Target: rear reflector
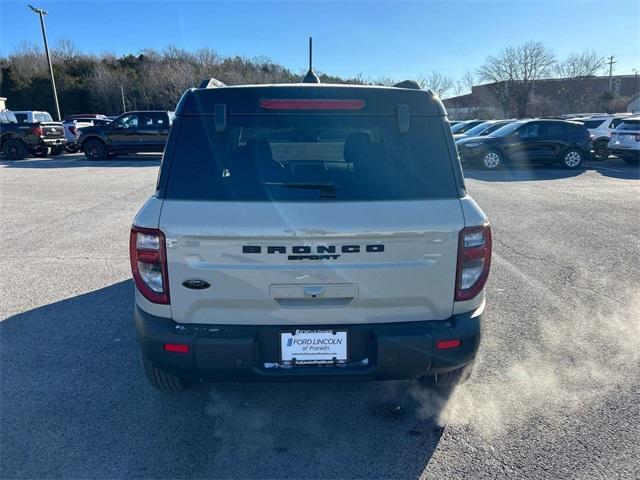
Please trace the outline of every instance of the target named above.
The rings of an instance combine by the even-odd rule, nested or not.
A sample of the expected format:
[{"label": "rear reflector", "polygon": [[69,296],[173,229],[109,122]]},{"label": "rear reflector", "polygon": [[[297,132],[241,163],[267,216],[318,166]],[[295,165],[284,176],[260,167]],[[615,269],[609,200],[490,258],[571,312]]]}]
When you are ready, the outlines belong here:
[{"label": "rear reflector", "polygon": [[436,349],[442,350],[447,349],[457,348],[457,347],[461,346],[461,340],[459,339],[454,339],[450,340],[442,340],[437,342],[436,345]]},{"label": "rear reflector", "polygon": [[188,344],[181,344],[168,343],[164,344],[164,350],[168,352],[175,353],[189,353],[190,349],[190,348]]},{"label": "rear reflector", "polygon": [[364,100],[358,99],[326,99],[320,100],[298,99],[260,99],[260,107],[269,110],[359,110],[364,108],[365,104]]}]

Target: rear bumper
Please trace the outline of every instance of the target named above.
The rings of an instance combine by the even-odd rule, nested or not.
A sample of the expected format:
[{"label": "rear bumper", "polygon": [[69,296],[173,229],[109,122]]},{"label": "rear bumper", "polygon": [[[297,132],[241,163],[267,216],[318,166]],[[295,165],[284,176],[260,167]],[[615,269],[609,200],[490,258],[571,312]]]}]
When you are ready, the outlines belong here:
[{"label": "rear bumper", "polygon": [[41,145],[48,146],[52,146],[63,145],[67,143],[67,139],[63,137],[61,138],[41,139],[40,144]]},{"label": "rear bumper", "polygon": [[[168,372],[188,378],[211,380],[290,380],[295,379],[358,380],[410,379],[452,370],[470,363],[475,357],[480,341],[481,315],[473,317],[471,312],[440,321],[373,324],[314,326],[305,325],[298,328],[348,330],[349,363],[341,365],[303,366],[285,366],[280,363],[280,332],[296,330],[290,326],[205,325],[179,324],[170,319],[152,316],[135,306],[135,322],[143,352],[155,366]],[[164,343],[189,344],[189,353],[169,353],[164,350]],[[460,347],[444,350],[436,350],[436,341],[461,339]]]},{"label": "rear bumper", "polygon": [[640,150],[636,150],[629,148],[630,149],[618,148],[609,148],[610,153],[619,157],[624,157],[633,158],[637,159],[640,158]]}]

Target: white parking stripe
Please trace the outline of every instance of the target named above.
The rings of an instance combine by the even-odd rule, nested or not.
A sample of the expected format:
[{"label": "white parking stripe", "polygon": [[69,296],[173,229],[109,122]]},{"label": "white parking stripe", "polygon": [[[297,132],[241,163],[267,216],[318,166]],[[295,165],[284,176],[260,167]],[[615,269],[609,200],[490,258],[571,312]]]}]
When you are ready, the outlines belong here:
[{"label": "white parking stripe", "polygon": [[585,163],[584,165],[595,169],[603,169],[612,171],[620,173],[624,173],[624,170],[615,169],[610,167],[607,167],[596,164],[589,164]]}]

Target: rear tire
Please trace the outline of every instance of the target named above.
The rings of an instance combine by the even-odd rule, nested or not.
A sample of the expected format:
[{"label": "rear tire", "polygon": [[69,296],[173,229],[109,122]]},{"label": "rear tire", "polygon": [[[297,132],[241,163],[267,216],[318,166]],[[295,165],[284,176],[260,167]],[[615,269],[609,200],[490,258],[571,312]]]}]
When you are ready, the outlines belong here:
[{"label": "rear tire", "polygon": [[36,147],[32,152],[34,156],[40,158],[44,158],[48,156],[49,154],[49,147],[43,146],[45,147]]},{"label": "rear tire", "polygon": [[608,140],[597,141],[594,145],[594,153],[593,158],[596,160],[603,161],[608,159],[609,155],[608,144]]},{"label": "rear tire", "polygon": [[465,383],[470,377],[473,371],[474,365],[473,361],[462,367],[440,374],[419,377],[418,382],[421,386],[428,387],[440,387],[444,388],[453,387],[457,385]]},{"label": "rear tire", "polygon": [[2,147],[2,151],[6,158],[10,160],[21,160],[27,155],[27,150],[24,144],[21,140],[13,139],[8,139],[3,143]]},{"label": "rear tire", "polygon": [[64,151],[64,149],[65,148],[57,146],[59,147],[52,147],[51,150],[51,156],[56,156],[61,155]]},{"label": "rear tire", "polygon": [[562,154],[560,162],[562,167],[566,169],[576,169],[580,168],[584,159],[584,153],[580,150],[576,148],[570,148]]},{"label": "rear tire", "polygon": [[101,140],[95,139],[89,139],[84,142],[83,146],[83,150],[86,158],[90,160],[103,160],[108,158],[108,150],[105,144]]},{"label": "rear tire", "polygon": [[503,162],[503,157],[501,153],[496,150],[489,150],[483,155],[480,161],[483,168],[490,170],[494,170],[502,166]]},{"label": "rear tire", "polygon": [[150,360],[145,355],[143,359],[145,372],[149,381],[154,388],[161,392],[172,394],[182,392],[190,388],[194,383],[194,382],[175,376],[160,369],[154,366]]}]

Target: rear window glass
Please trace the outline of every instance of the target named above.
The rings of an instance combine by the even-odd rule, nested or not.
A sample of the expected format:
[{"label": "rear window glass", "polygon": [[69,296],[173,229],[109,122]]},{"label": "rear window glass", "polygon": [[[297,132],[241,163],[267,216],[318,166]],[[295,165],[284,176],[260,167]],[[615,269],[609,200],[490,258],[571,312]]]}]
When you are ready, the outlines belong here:
[{"label": "rear window glass", "polygon": [[587,120],[579,121],[588,129],[594,129],[600,126],[605,120],[606,119],[601,119],[597,120]]},{"label": "rear window glass", "polygon": [[619,131],[628,130],[640,130],[640,119],[636,120],[635,119],[633,120],[625,120],[615,129]]},{"label": "rear window glass", "polygon": [[44,123],[53,121],[52,117],[48,113],[44,112],[40,113],[36,113],[32,116],[34,116],[34,121],[37,122],[44,122]]},{"label": "rear window glass", "polygon": [[165,193],[165,198],[229,201],[339,201],[424,199],[457,197],[457,188],[442,118],[426,117],[411,117],[409,133],[400,134],[396,116],[325,115],[246,115],[228,116],[225,133],[216,133],[213,117],[204,116],[186,116],[179,118],[171,135],[177,135]]}]

